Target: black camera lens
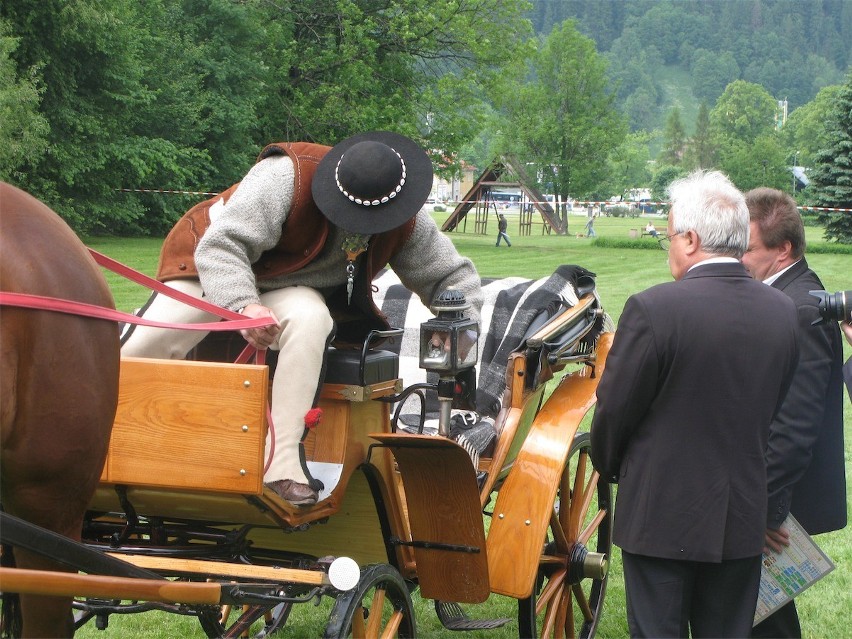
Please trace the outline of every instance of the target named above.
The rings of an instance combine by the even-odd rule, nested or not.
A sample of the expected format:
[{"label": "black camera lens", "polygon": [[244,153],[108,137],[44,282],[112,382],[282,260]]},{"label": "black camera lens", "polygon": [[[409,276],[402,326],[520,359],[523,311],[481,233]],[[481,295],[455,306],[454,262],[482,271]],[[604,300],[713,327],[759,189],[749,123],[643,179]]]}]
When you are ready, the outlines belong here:
[{"label": "black camera lens", "polygon": [[819,290],[814,290],[809,293],[818,299],[818,307],[820,315],[823,321],[843,321],[852,322],[852,291],[841,291],[831,294],[825,291]]}]

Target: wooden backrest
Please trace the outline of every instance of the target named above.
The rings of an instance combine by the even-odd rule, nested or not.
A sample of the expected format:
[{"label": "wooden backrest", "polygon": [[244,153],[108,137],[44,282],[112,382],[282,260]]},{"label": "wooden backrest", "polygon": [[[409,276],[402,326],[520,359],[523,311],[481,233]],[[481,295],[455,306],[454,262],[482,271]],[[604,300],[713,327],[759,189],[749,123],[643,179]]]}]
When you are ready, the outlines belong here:
[{"label": "wooden backrest", "polygon": [[108,456],[101,478],[102,483],[169,487],[179,489],[248,494],[262,493],[263,460],[267,403],[268,369],[263,366],[133,358],[123,358],[121,364],[119,400]]}]

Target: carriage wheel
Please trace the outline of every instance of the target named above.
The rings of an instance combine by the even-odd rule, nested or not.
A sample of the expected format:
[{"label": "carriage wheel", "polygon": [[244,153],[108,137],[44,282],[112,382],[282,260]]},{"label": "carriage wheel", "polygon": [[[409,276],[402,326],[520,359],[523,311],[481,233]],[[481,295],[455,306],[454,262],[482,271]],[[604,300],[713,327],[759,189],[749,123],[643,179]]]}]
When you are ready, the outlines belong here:
[{"label": "carriage wheel", "polygon": [[416,632],[413,606],[408,587],[399,572],[393,567],[387,564],[376,564],[363,567],[358,585],[353,589],[338,596],[325,631],[325,638],[338,638],[349,637],[366,639],[395,636],[402,637],[414,637]]},{"label": "carriage wheel", "polygon": [[576,433],[562,475],[544,544],[537,579],[531,597],[519,601],[519,637],[593,637],[602,613],[607,580],[607,568],[611,551],[612,487],[593,469],[589,455],[591,445],[589,433]]},{"label": "carriage wheel", "polygon": [[285,624],[292,608],[292,603],[286,602],[275,605],[253,605],[244,607],[236,621],[229,624],[230,611],[219,607],[211,607],[200,612],[198,616],[203,630],[211,638],[226,639],[240,637],[248,637],[251,626],[260,619],[264,619],[264,626],[256,633],[250,636],[254,639],[262,639],[279,631]]}]

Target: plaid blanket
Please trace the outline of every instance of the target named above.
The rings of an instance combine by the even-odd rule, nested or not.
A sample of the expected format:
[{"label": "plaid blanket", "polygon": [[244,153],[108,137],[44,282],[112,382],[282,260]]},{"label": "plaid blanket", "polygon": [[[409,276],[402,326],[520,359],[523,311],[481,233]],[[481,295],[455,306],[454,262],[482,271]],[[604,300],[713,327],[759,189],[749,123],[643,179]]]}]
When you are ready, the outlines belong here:
[{"label": "plaid blanket", "polygon": [[[594,274],[579,266],[562,265],[551,276],[537,280],[514,277],[482,280],[484,300],[481,316],[477,366],[478,376],[476,409],[481,415],[494,417],[499,412],[505,381],[505,373],[509,355],[521,345],[524,337],[533,325],[552,315],[562,307],[574,305],[577,301],[577,287],[590,281]],[[400,376],[406,385],[426,381],[435,382],[419,366],[419,325],[434,316],[420,299],[405,288],[393,272],[387,268],[373,281],[378,290],[373,296],[376,303],[387,316],[392,326],[405,329],[404,335],[390,343],[383,344],[382,348],[396,352],[400,357]],[[437,411],[437,403],[427,405],[427,412]]]}]

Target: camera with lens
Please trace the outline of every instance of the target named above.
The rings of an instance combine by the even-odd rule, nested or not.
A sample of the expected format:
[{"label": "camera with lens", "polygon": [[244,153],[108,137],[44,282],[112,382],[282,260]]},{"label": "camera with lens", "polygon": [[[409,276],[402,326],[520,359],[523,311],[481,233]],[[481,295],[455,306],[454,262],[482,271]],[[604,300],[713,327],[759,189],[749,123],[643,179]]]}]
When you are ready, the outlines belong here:
[{"label": "camera with lens", "polygon": [[832,294],[822,290],[814,290],[809,293],[818,299],[818,308],[821,319],[817,323],[820,321],[841,321],[852,322],[852,291],[839,291]]}]

